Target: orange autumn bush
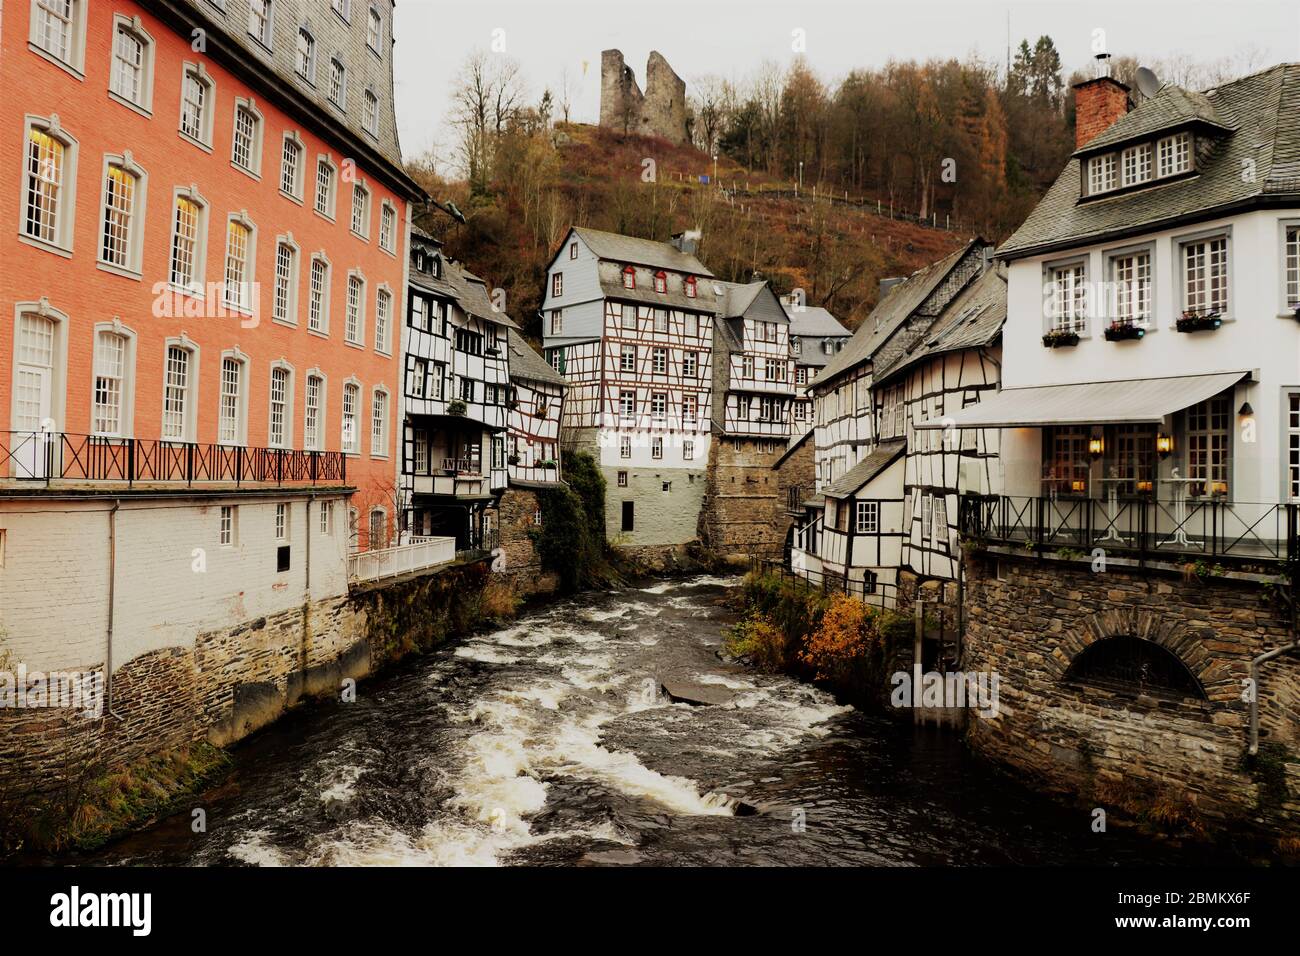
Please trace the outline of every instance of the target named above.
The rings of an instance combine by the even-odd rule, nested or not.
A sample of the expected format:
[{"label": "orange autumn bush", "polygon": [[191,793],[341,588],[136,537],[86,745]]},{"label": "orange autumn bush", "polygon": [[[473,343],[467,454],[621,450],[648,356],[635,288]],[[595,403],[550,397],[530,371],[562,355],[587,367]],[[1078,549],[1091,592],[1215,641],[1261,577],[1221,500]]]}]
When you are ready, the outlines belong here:
[{"label": "orange autumn bush", "polygon": [[806,636],[798,658],[812,669],[817,680],[844,681],[860,668],[870,668],[881,660],[885,645],[885,631],[882,613],[855,598],[840,594],[834,596],[815,629]]}]

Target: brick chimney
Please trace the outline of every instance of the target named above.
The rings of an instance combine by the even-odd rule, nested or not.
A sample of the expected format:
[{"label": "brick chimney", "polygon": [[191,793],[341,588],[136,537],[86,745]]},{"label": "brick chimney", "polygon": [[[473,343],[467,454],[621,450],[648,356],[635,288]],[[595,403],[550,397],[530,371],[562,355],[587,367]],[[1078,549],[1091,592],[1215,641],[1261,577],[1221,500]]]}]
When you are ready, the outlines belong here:
[{"label": "brick chimney", "polygon": [[1129,106],[1129,87],[1110,76],[1100,76],[1094,79],[1081,82],[1074,86],[1076,111],[1076,149],[1082,148],[1127,113]]}]

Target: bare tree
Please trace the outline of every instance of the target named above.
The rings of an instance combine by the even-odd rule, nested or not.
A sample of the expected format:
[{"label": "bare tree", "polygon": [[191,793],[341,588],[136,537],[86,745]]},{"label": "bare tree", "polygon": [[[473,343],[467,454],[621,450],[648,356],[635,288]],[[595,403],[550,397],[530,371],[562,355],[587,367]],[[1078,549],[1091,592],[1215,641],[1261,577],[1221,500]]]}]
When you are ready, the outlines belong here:
[{"label": "bare tree", "polygon": [[456,152],[457,165],[469,182],[472,193],[485,192],[491,179],[495,145],[499,137],[516,118],[527,90],[517,63],[508,58],[478,50],[468,56],[454,84],[451,111],[451,120],[458,133]]}]

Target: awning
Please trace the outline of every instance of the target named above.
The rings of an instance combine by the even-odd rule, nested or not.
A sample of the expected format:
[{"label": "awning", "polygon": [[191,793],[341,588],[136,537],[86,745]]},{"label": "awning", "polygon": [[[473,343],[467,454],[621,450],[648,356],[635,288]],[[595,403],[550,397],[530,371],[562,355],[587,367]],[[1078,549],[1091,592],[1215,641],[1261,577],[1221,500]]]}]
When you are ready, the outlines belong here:
[{"label": "awning", "polygon": [[916,429],[1040,427],[1052,425],[1123,423],[1160,423],[1167,416],[1211,397],[1234,385],[1251,373],[1244,371],[1199,375],[1015,388],[1006,388],[975,405],[941,418],[933,418],[915,425]]}]

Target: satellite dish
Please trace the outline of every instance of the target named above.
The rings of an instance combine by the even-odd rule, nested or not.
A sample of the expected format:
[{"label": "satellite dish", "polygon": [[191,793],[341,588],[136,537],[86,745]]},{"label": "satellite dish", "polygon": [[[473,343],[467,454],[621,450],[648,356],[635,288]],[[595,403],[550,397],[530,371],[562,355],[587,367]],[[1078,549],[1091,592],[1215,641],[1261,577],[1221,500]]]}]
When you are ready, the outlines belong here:
[{"label": "satellite dish", "polygon": [[1139,67],[1137,71],[1136,78],[1137,85],[1143,96],[1149,98],[1155,96],[1160,89],[1162,85],[1156,75],[1151,69],[1144,67]]}]

